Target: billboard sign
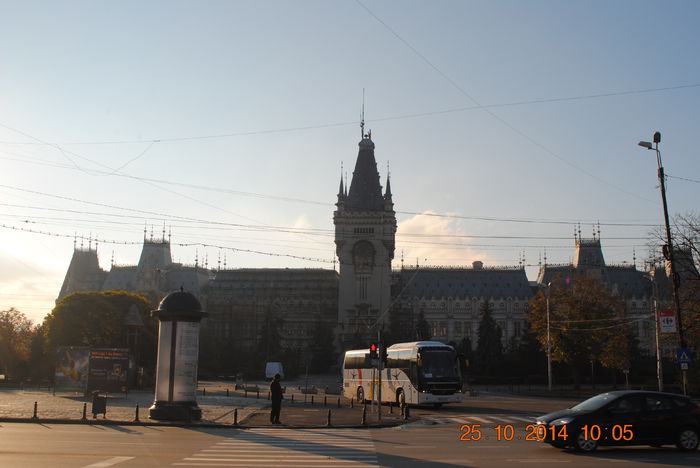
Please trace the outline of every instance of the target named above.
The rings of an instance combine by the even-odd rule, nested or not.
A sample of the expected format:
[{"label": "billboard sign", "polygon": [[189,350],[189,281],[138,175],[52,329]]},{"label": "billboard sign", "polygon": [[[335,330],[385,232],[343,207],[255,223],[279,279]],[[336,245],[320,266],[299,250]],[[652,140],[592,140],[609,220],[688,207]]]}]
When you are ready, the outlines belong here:
[{"label": "billboard sign", "polygon": [[129,353],[128,349],[109,348],[105,349],[90,349],[90,362],[88,382],[88,391],[98,390],[101,392],[110,392],[114,393],[127,391],[127,381],[129,365]]},{"label": "billboard sign", "polygon": [[60,346],[57,351],[57,355],[54,384],[55,390],[85,393],[87,384],[89,367],[89,357],[90,349],[86,347],[74,347]]}]

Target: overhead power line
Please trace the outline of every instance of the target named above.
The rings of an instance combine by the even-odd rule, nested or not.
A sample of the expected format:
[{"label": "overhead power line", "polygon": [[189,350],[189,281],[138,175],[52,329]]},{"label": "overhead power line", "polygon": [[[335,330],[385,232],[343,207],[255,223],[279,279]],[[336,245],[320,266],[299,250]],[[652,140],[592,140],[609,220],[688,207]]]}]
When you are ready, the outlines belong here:
[{"label": "overhead power line", "polygon": [[652,203],[656,202],[624,189],[609,182],[593,173],[563,157],[531,136],[492,111],[489,107],[483,105],[454,80],[439,68],[423,54],[419,51],[397,32],[370,9],[360,0],[355,0],[363,9],[426,64],[431,68],[461,94],[474,104],[478,109],[482,110],[506,127],[549,155],[590,177],[616,190],[626,194]]},{"label": "overhead power line", "polygon": [[[483,221],[534,224],[551,224],[575,226],[579,224],[622,227],[641,227],[652,228],[661,226],[657,223],[611,222],[602,222],[589,220],[585,222],[569,220],[553,220],[529,218],[469,216],[456,214],[408,211],[396,211],[397,214],[404,214],[414,216],[421,216],[458,219]],[[97,206],[141,213],[156,216],[160,218],[164,217],[213,224],[234,224],[210,221],[131,208],[122,207],[114,205],[83,200],[72,197],[67,197],[0,183],[0,187],[18,191]],[[229,191],[225,189],[214,189],[210,187],[198,186],[190,184],[180,184],[191,186],[189,187],[221,191],[243,195],[249,195],[261,198],[281,199],[305,203],[311,203],[331,207],[333,204],[320,202],[273,196],[257,193],[237,191]],[[155,179],[144,179],[159,183],[174,183],[172,182]]]},{"label": "overhead power line", "polygon": [[[655,93],[696,88],[700,87],[700,83],[692,84],[631,90],[613,91],[609,92],[560,97],[544,98],[467,106],[445,109],[396,115],[367,119],[368,122],[379,122],[401,120],[465,112],[479,110],[563,102],[571,102],[605,98]],[[104,145],[173,142],[228,138],[312,130],[345,126],[357,126],[357,120],[347,121],[302,126],[244,131],[199,135],[190,135],[178,137],[162,137],[147,139],[129,139],[61,142],[60,145]],[[38,145],[47,143],[30,142],[0,141],[0,144],[15,145]]]}]

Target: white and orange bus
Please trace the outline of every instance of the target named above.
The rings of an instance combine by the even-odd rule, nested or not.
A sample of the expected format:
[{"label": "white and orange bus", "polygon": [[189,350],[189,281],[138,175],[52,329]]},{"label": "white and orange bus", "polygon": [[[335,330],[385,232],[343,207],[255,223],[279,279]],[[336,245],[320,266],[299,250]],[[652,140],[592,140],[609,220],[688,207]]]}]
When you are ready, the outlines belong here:
[{"label": "white and orange bus", "polygon": [[[453,347],[436,341],[420,341],[394,344],[387,349],[386,360],[382,374],[382,402],[406,403],[415,405],[432,404],[436,406],[461,401],[461,378],[457,354]],[[359,402],[377,399],[378,370],[372,367],[367,357],[369,353],[368,349],[346,351],[343,364],[343,394],[347,399],[354,398]]]}]

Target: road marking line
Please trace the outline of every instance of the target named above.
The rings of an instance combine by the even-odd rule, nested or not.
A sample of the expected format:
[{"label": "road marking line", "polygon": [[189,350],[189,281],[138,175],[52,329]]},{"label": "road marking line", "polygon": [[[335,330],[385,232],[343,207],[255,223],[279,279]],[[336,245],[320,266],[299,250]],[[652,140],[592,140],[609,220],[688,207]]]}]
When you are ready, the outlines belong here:
[{"label": "road marking line", "polygon": [[487,419],[473,416],[471,416],[469,417],[469,418],[480,422],[486,424],[490,424],[493,422]]},{"label": "road marking line", "polygon": [[509,462],[530,463],[570,463],[571,461],[572,460],[558,459],[508,459],[505,461]]},{"label": "road marking line", "polygon": [[[205,449],[200,452],[203,455],[219,456],[218,454],[224,455],[229,454],[242,454],[247,453],[260,454],[260,450],[221,450]],[[311,449],[316,453],[326,454],[329,456],[339,456],[342,454],[349,454],[374,453],[369,451],[355,450],[329,450]],[[289,453],[289,449],[285,450],[279,449],[268,449],[265,451],[271,454],[285,453]]]},{"label": "road marking line", "polygon": [[[323,458],[321,459],[316,459],[304,458],[296,460],[290,460],[283,456],[275,458],[268,458],[246,459],[245,462],[260,462],[273,463],[283,461],[290,463],[323,463],[344,464],[351,463],[356,464],[372,460],[361,459],[355,460],[344,460]],[[183,461],[215,462],[238,461],[234,458],[228,459],[229,458],[183,458]]]},{"label": "road marking line", "polygon": [[[196,463],[192,462],[190,463],[173,463],[172,466],[208,466],[231,467],[243,467],[250,468],[251,466],[248,462],[240,463],[231,462],[225,463]],[[356,467],[379,466],[377,463],[357,462],[348,462],[341,465],[345,467],[349,467],[358,466]],[[299,466],[303,467],[305,465],[281,465],[278,463],[273,464],[261,465],[257,466],[268,466],[272,468],[278,468],[284,466]],[[314,468],[337,468],[338,464],[330,462],[334,464],[318,465],[314,465]],[[351,463],[353,464],[346,464]]]},{"label": "road marking line", "polygon": [[530,417],[512,416],[508,416],[507,418],[515,420],[528,422],[533,423],[535,422],[535,417]]},{"label": "road marking line", "polygon": [[129,457],[121,456],[119,457],[114,457],[101,462],[95,463],[82,468],[104,468],[109,467],[132,459],[136,457]]},{"label": "road marking line", "polygon": [[218,443],[217,446],[227,448],[245,447],[254,448],[260,448],[261,445],[269,446],[271,444],[278,447],[302,447],[308,449],[309,447],[314,448],[372,448],[373,444],[336,443],[332,444],[312,443],[311,442],[305,443],[295,443],[292,441],[283,442],[271,441],[248,443]]}]

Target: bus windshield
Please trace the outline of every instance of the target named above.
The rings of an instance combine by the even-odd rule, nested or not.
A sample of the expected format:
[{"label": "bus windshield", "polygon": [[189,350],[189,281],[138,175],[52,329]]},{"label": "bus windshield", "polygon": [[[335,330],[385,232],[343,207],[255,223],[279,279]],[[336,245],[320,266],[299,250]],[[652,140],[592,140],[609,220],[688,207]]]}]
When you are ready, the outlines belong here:
[{"label": "bus windshield", "polygon": [[449,349],[421,349],[422,367],[422,375],[426,378],[455,378],[459,376],[456,364],[456,355],[454,351]]}]

